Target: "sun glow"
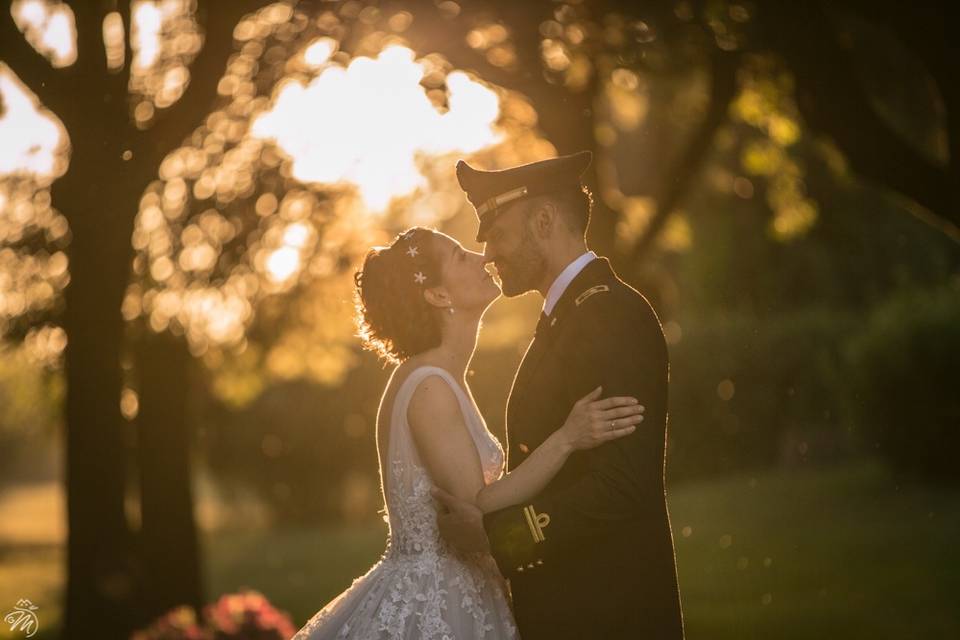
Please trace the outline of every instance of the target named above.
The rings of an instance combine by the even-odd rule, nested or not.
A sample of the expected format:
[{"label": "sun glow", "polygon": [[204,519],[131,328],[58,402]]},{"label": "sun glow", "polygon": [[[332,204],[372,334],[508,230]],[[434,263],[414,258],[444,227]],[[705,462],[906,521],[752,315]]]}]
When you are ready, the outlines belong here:
[{"label": "sun glow", "polygon": [[337,49],[337,41],[331,38],[318,38],[307,47],[304,52],[304,59],[307,64],[318,68],[327,62]]},{"label": "sun glow", "polygon": [[152,67],[159,57],[160,53],[160,35],[163,18],[160,8],[153,2],[142,1],[133,3],[132,10],[134,28],[131,44],[135,52],[133,61],[134,69],[143,70]]},{"label": "sun glow", "polygon": [[77,56],[76,41],[77,37],[73,13],[69,6],[64,3],[55,4],[41,0],[20,0],[11,4],[10,11],[19,29],[23,31],[28,42],[40,53],[48,57],[54,67],[63,67],[71,65],[76,61]]},{"label": "sun glow", "polygon": [[288,280],[299,271],[300,263],[299,253],[294,247],[284,246],[272,252],[266,260],[266,266],[270,278],[276,282],[283,282]]},{"label": "sun glow", "polygon": [[7,174],[24,173],[33,174],[40,180],[49,180],[63,172],[60,152],[65,136],[62,125],[50,114],[41,111],[29,91],[6,66],[0,63],[0,94],[4,108],[0,121],[0,138],[3,142],[0,158],[0,178]]},{"label": "sun glow", "polygon": [[[417,155],[425,154],[471,153],[497,143],[500,137],[493,127],[500,110],[498,94],[461,72],[451,72],[446,79],[448,109],[443,113],[434,105],[421,83],[425,73],[424,64],[414,61],[414,53],[406,47],[390,46],[374,58],[358,57],[345,68],[334,63],[327,66],[307,85],[294,81],[286,83],[275,94],[273,107],[254,122],[252,132],[257,137],[271,139],[291,157],[293,177],[307,183],[346,183],[357,187],[366,206],[373,211],[384,210],[392,198],[409,194],[427,183],[417,164]],[[306,50],[305,56],[321,59],[330,49],[329,43],[315,43]],[[323,48],[312,53],[314,46]]]}]

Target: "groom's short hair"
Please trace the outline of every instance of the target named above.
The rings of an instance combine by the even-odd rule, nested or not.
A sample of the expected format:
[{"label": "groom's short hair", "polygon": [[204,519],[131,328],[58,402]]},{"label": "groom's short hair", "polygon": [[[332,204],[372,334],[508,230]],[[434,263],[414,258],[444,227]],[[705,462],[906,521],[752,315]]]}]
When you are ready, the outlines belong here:
[{"label": "groom's short hair", "polygon": [[591,217],[594,200],[591,191],[584,185],[568,187],[553,191],[538,197],[531,198],[526,205],[528,211],[532,210],[539,201],[549,201],[555,204],[565,225],[572,233],[585,236]]}]

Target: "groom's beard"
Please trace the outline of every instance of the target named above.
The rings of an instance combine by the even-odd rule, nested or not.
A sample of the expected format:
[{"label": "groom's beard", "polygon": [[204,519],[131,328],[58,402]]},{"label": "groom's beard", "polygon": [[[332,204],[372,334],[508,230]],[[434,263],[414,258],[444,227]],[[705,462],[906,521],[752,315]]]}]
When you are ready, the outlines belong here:
[{"label": "groom's beard", "polygon": [[503,295],[510,297],[521,295],[535,289],[542,279],[546,266],[546,260],[535,243],[531,231],[524,226],[520,244],[512,254],[498,258],[495,262],[501,282],[501,287]]}]

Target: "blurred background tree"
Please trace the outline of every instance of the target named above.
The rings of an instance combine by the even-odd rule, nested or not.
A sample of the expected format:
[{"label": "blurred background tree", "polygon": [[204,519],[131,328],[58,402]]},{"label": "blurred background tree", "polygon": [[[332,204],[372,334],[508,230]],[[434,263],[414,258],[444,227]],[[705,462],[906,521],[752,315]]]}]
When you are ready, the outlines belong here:
[{"label": "blurred background tree", "polygon": [[[62,304],[48,303],[41,310],[54,313],[62,330],[51,349],[62,349],[66,387],[66,486],[68,523],[67,586],[64,626],[69,637],[87,637],[95,632],[117,637],[138,621],[135,548],[125,514],[128,432],[120,412],[121,351],[124,329],[120,306],[128,282],[134,214],[139,200],[161,159],[179,144],[215,95],[216,81],[231,51],[233,25],[255,4],[240,2],[218,9],[207,28],[206,47],[184,13],[188,3],[167,3],[178,20],[161,67],[153,66],[161,52],[156,37],[162,26],[160,12],[153,3],[49,3],[24,1],[12,3],[2,20],[3,58],[45,108],[52,110],[60,132],[55,162],[44,173],[49,189],[36,215],[29,199],[15,200],[8,205],[21,210],[32,234],[19,233],[18,245],[31,236],[35,244],[61,240],[66,252],[60,252]],[[184,572],[182,597],[199,605],[199,580],[194,569],[196,553],[187,545],[183,563],[165,563],[169,570]],[[61,234],[46,238],[41,234],[52,226]],[[32,313],[24,322],[46,321]],[[137,29],[130,29],[136,11]],[[157,107],[161,116],[151,125]]]},{"label": "blurred background tree", "polygon": [[[957,64],[947,36],[944,4],[705,2],[380,2],[193,2],[185,0],[75,3],[18,0],[0,20],[0,130],[6,151],[0,161],[0,329],[5,341],[4,395],[17,399],[4,414],[0,436],[21,461],[39,432],[56,433],[58,388],[65,388],[65,456],[68,526],[67,635],[117,637],[176,603],[204,601],[197,527],[195,453],[236,509],[256,496],[275,524],[369,519],[380,505],[373,432],[377,396],[387,374],[352,337],[351,275],[366,249],[412,224],[432,224],[471,244],[476,225],[452,175],[456,158],[494,169],[585,148],[596,152],[588,181],[598,198],[589,241],[658,308],[672,354],[669,474],[672,484],[741,471],[884,454],[895,469],[939,483],[957,478],[944,452],[959,420],[949,383],[957,374],[957,130]],[[489,426],[502,436],[505,395],[536,316],[536,299],[500,301],[488,314],[470,379]]]}]

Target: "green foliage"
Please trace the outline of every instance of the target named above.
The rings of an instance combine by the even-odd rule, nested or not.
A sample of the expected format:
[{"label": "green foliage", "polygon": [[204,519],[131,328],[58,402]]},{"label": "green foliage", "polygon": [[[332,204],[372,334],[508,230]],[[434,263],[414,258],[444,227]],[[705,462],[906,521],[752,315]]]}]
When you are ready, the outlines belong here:
[{"label": "green foliage", "polygon": [[853,323],[848,315],[826,310],[813,311],[764,318],[740,313],[684,325],[680,342],[670,347],[671,363],[668,473],[672,479],[683,479],[742,469],[769,466],[785,458],[829,457],[847,448],[847,439],[841,423],[842,405],[840,394],[842,371],[841,346]]},{"label": "green foliage", "polygon": [[[902,202],[836,172],[829,161],[829,150],[805,138],[788,149],[793,159],[805,168],[804,178],[814,199],[830,205],[805,232],[787,239],[766,233],[773,215],[757,195],[768,187],[755,180],[756,195],[751,189],[725,196],[723,186],[737,175],[718,170],[716,177],[700,182],[687,202],[693,241],[690,252],[664,257],[655,266],[669,274],[658,310],[667,325],[676,322],[682,338],[671,347],[671,445],[667,473],[678,479],[799,460],[822,459],[868,444],[861,425],[874,420],[858,408],[852,381],[859,378],[863,387],[880,384],[867,363],[850,360],[847,345],[862,330],[857,318],[901,292],[939,287],[960,269],[958,245],[904,211]],[[715,149],[715,161],[729,168],[749,136],[742,125],[728,131],[735,141]],[[916,385],[896,390],[902,407],[932,402],[929,389],[915,389]],[[926,380],[925,362],[915,357],[901,360],[900,376],[913,380]],[[857,392],[891,399],[883,386]],[[877,337],[875,347],[881,351],[889,338]],[[919,448],[932,446],[930,441],[913,442]],[[912,311],[916,314],[927,313],[923,304]],[[734,392],[727,402],[717,394]]]},{"label": "green foliage", "polygon": [[30,352],[22,345],[0,344],[0,480],[43,472],[37,462],[39,458],[47,459],[39,449],[49,443],[60,417],[60,408],[64,394],[63,376],[49,370],[31,356]]},{"label": "green foliage", "polygon": [[[200,446],[206,465],[218,480],[229,502],[233,488],[253,490],[270,510],[275,522],[289,524],[320,521],[369,519],[374,517],[381,504],[375,434],[377,403],[385,381],[385,373],[371,360],[350,374],[342,385],[332,389],[302,379],[270,386],[248,406],[239,411],[224,405],[212,404],[203,425]],[[243,492],[237,491],[235,499],[244,500]]]},{"label": "green foliage", "polygon": [[869,317],[863,330],[847,348],[852,382],[851,408],[869,443],[880,449],[884,456],[900,469],[932,479],[960,482],[960,468],[956,463],[956,453],[960,447],[960,397],[957,393],[957,383],[960,378],[960,280],[935,289],[907,291],[878,306]]}]

